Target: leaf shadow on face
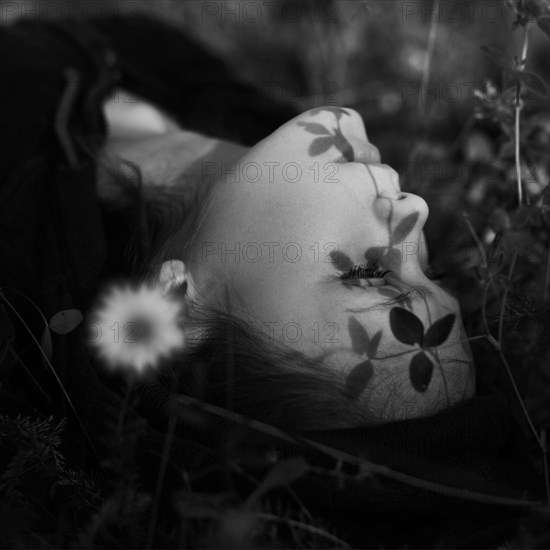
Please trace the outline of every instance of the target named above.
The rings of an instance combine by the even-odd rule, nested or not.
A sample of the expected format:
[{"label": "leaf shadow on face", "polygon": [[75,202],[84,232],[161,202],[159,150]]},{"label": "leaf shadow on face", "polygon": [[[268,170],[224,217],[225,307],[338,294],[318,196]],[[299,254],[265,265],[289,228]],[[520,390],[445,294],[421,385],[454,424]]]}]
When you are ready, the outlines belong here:
[{"label": "leaf shadow on face", "polygon": [[[376,191],[377,200],[387,200],[389,204],[389,213],[386,221],[389,237],[389,241],[387,247],[378,247],[385,258],[390,254],[399,254],[399,260],[401,261],[402,257],[401,251],[395,247],[403,242],[413,230],[417,224],[420,214],[417,210],[408,214],[397,223],[396,227],[392,229],[392,221],[394,213],[393,200],[381,194],[377,181],[369,165],[365,164],[371,178]],[[369,259],[368,252],[371,256],[375,254],[373,249],[369,249],[365,255],[366,258]],[[398,259],[397,257],[389,257],[388,259],[395,261]]]},{"label": "leaf shadow on face", "polygon": [[399,307],[395,307],[390,310],[390,326],[393,334],[397,340],[405,344],[410,345],[418,344],[423,347],[424,337],[424,327],[422,321],[413,313],[405,309]]},{"label": "leaf shadow on face", "polygon": [[352,344],[353,351],[359,355],[366,355],[368,359],[361,361],[353,367],[346,377],[345,393],[348,398],[354,400],[358,398],[366,388],[374,375],[374,368],[371,360],[375,357],[382,335],[382,330],[379,330],[371,339],[366,330],[356,317],[350,316],[348,319],[348,330]]},{"label": "leaf shadow on face", "polygon": [[340,121],[343,115],[352,116],[343,109],[339,108],[324,107],[312,110],[310,114],[315,115],[321,112],[329,112],[335,115],[337,126],[331,130],[323,124],[315,122],[305,122],[301,121],[296,124],[302,127],[309,133],[320,137],[315,138],[311,143],[308,150],[309,156],[314,157],[323,154],[333,147],[337,149],[345,160],[349,162],[353,161],[355,157],[354,151],[352,145],[342,132]]},{"label": "leaf shadow on face", "polygon": [[334,267],[339,270],[344,271],[348,269],[354,265],[353,260],[345,253],[341,251],[337,250],[332,250],[329,255],[331,262]]},{"label": "leaf shadow on face", "polygon": [[[414,313],[399,307],[395,307],[390,310],[390,327],[395,338],[401,342],[412,346],[418,344],[422,349],[413,356],[409,364],[409,376],[412,386],[417,392],[424,393],[428,388],[431,381],[434,368],[433,363],[425,352],[429,348],[433,354],[433,348],[442,345],[449,337],[456,318],[454,312],[436,320],[425,332],[423,323]],[[435,357],[441,368],[441,363],[436,352]]]},{"label": "leaf shadow on face", "polygon": [[374,374],[374,369],[371,360],[365,360],[354,366],[346,378],[345,390],[345,394],[349,399],[354,400],[358,399],[368,385]]},{"label": "leaf shadow on face", "polygon": [[414,211],[401,220],[392,232],[391,237],[392,245],[399,244],[404,241],[407,236],[411,233],[415,226],[417,222],[419,215],[419,211]]},{"label": "leaf shadow on face", "polygon": [[[329,255],[332,264],[338,271],[344,272],[350,269],[354,264],[353,260],[349,256],[343,252],[338,250],[332,250]],[[341,284],[347,289],[352,291],[353,287],[359,286],[359,282],[351,279],[341,279]]]},{"label": "leaf shadow on face", "polygon": [[411,383],[415,390],[420,393],[424,393],[428,388],[432,378],[434,368],[433,364],[424,352],[416,353],[411,360],[409,367],[409,375]]}]

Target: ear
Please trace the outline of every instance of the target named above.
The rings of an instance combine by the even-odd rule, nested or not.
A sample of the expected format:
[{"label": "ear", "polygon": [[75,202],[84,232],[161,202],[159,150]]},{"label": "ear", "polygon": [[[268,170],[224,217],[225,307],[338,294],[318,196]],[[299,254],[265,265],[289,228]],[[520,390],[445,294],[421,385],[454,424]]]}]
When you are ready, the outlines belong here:
[{"label": "ear", "polygon": [[182,261],[178,260],[169,260],[162,263],[158,278],[158,282],[164,295],[177,291],[183,294],[188,294],[190,289],[194,287],[191,275]]}]

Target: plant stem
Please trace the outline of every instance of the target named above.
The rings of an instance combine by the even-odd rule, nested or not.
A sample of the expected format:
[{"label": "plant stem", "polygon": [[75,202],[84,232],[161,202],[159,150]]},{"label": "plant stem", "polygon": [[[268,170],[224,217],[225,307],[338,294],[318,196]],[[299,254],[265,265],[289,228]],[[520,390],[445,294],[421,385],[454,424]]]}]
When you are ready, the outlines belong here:
[{"label": "plant stem", "polygon": [[434,52],[437,34],[437,24],[439,17],[439,0],[434,0],[432,8],[432,17],[425,56],[423,62],[421,87],[418,106],[417,115],[418,122],[422,120],[425,114],[425,101],[422,100],[422,93],[427,87],[429,82],[431,71],[431,65]]},{"label": "plant stem", "polygon": [[[521,99],[521,81],[518,81],[516,87],[515,110],[515,162],[518,196],[518,209],[523,204],[523,194],[521,176],[520,141],[520,116],[523,105]],[[524,70],[527,58],[529,39],[529,24],[527,23],[525,27],[521,56],[520,60],[516,64],[516,69],[521,72]]]},{"label": "plant stem", "polygon": [[22,324],[35,344],[59,386],[63,394],[75,416],[76,419],[83,432],[98,463],[101,463],[97,452],[73,403],[60,378],[55,369],[28,325],[16,309],[6,297],[4,293],[0,290],[0,297],[8,306],[13,312]]},{"label": "plant stem", "polygon": [[[508,363],[505,359],[502,350],[501,343],[503,339],[503,321],[507,296],[509,291],[507,286],[504,291],[503,299],[501,305],[499,320],[498,337],[498,341],[490,340],[495,348],[496,348],[504,364],[515,393],[521,406],[522,410],[539,446],[542,448],[542,443],[536,431],[526,408]],[[510,284],[517,257],[517,251],[514,251],[514,253],[509,270],[507,279],[508,285]],[[498,344],[498,347],[494,344]]]},{"label": "plant stem", "polygon": [[177,419],[176,415],[171,415],[164,443],[163,452],[156,485],[151,518],[146,549],[152,549],[153,547],[155,530],[157,519],[161,493],[171,448],[174,436]]},{"label": "plant stem", "polygon": [[43,321],[45,327],[48,327],[49,325],[42,311],[34,301],[24,293],[13,287],[8,286],[4,286],[1,290],[9,290],[16,293],[26,300],[26,301],[32,305],[39,315]]},{"label": "plant stem", "polygon": [[523,196],[521,176],[520,153],[520,114],[522,106],[520,96],[521,86],[519,82],[516,87],[515,121],[515,161],[516,175],[518,198],[518,209],[523,204]]},{"label": "plant stem", "polygon": [[548,248],[547,259],[547,261],[545,277],[543,294],[543,298],[544,302],[548,302],[548,293],[550,282],[550,245]]},{"label": "plant stem", "polygon": [[[511,381],[514,392],[522,409],[524,415],[528,423],[529,427],[533,434],[540,448],[543,449],[540,438],[531,420],[528,412],[523,402],[523,400],[515,383],[510,366],[503,353],[500,346],[500,343],[493,338],[489,339],[499,354],[500,358],[504,365],[508,375]],[[498,343],[498,347],[494,345]]]},{"label": "plant stem", "polygon": [[463,217],[474,240],[478,248],[482,261],[482,268],[487,269],[487,258],[485,249],[474,229],[470,221],[468,213],[463,212]]},{"label": "plant stem", "polygon": [[349,544],[324,530],[309,524],[289,518],[276,516],[272,514],[262,512],[252,513],[257,518],[266,521],[282,522],[290,526],[297,527],[309,532],[323,537],[331,541],[331,542],[339,544],[343,548],[350,548]]},{"label": "plant stem", "polygon": [[504,291],[500,312],[499,318],[498,339],[499,342],[502,342],[503,330],[503,323],[506,303],[509,290],[509,285],[511,282],[513,272],[517,258],[517,250],[515,250],[513,256],[509,270],[507,279],[508,283]]},{"label": "plant stem", "polygon": [[276,427],[202,401],[183,394],[178,396],[178,402],[184,407],[181,416],[185,415],[185,409],[190,407],[239,424],[248,428],[273,437],[280,441],[285,441],[295,444],[300,444],[323,453],[335,459],[362,467],[364,472],[375,474],[414,487],[429,491],[475,502],[525,508],[545,509],[543,501],[532,501],[486,494],[467,489],[446,486],[441,484],[412,476],[392,469],[386,466],[375,463],[355,454],[351,454],[318,442],[305,437],[291,435]]},{"label": "plant stem", "polygon": [[413,138],[413,142],[407,159],[406,174],[410,173],[414,175],[419,148],[416,142],[419,134],[419,127],[422,123],[425,115],[425,96],[423,93],[429,82],[431,70],[431,64],[435,47],[437,32],[437,24],[439,17],[439,0],[434,0],[432,7],[432,16],[425,54],[423,62],[422,75],[417,106],[417,111],[414,123]]},{"label": "plant stem", "polygon": [[547,435],[546,429],[544,426],[541,430],[541,438],[540,436],[543,459],[543,466],[544,472],[547,502],[548,507],[550,508],[550,483],[548,466],[547,447],[547,439],[546,435]]}]

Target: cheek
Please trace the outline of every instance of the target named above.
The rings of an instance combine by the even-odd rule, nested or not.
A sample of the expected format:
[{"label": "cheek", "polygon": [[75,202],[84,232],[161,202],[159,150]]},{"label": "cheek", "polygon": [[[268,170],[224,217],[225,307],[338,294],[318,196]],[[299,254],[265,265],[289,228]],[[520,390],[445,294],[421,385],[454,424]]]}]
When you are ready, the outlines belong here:
[{"label": "cheek", "polygon": [[343,376],[344,384],[350,396],[363,400],[369,411],[379,419],[389,420],[424,416],[444,409],[474,395],[475,389],[475,373],[471,355],[465,352],[461,343],[463,328],[459,322],[447,340],[448,345],[454,340],[457,344],[432,353],[397,342],[394,338],[389,323],[384,322],[382,312],[378,318],[370,315],[368,321],[351,316],[348,320],[346,340],[347,353],[339,356],[339,369]]}]

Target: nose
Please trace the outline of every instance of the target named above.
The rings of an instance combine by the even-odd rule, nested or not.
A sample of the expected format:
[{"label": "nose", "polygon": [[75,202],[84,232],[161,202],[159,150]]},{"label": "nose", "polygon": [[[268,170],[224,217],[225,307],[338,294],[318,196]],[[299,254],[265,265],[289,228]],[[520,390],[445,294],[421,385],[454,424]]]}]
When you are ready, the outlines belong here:
[{"label": "nose", "polygon": [[390,167],[388,165],[376,163],[363,163],[369,179],[373,182],[377,195],[393,200],[403,200],[408,194],[401,192],[398,173]]},{"label": "nose", "polygon": [[[392,265],[387,267],[400,275],[416,276],[422,274],[419,249],[422,241],[422,230],[428,217],[429,209],[425,200],[419,196],[409,193],[405,193],[400,190],[398,174],[388,166],[380,164],[365,164],[363,167],[369,181],[374,187],[376,195],[373,202],[374,213],[379,222],[384,225],[388,233],[388,246],[397,250],[397,253],[388,254],[388,261],[392,260]],[[403,261],[406,255],[407,261]]]}]

